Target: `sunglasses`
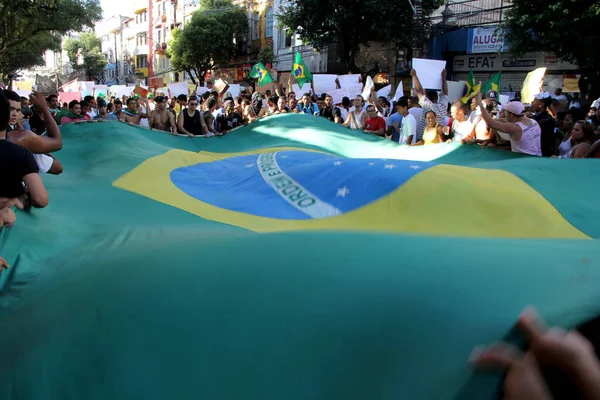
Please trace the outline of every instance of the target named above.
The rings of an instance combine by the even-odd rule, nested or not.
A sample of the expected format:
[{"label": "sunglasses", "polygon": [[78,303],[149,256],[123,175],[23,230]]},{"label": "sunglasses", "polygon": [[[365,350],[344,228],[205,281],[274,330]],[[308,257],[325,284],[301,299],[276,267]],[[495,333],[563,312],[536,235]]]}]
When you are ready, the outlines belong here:
[{"label": "sunglasses", "polygon": [[199,104],[197,103],[189,103],[190,106],[196,106]]}]

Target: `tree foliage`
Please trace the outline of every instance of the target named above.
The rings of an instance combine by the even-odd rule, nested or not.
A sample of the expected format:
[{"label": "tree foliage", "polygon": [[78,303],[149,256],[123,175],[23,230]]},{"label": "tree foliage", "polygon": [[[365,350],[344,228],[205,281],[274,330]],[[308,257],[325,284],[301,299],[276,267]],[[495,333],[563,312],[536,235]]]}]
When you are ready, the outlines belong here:
[{"label": "tree foliage", "polygon": [[[89,79],[93,80],[102,73],[103,70],[107,63],[101,49],[101,40],[96,36],[94,32],[84,32],[77,38],[69,38],[65,41],[64,48],[67,53],[70,62],[74,70],[84,68]],[[78,64],[80,59],[79,55],[81,55],[82,60],[82,64]]]},{"label": "tree foliage", "polygon": [[246,34],[248,27],[247,16],[243,9],[233,5],[232,0],[201,0],[199,10],[194,13],[190,21],[186,23],[183,30],[174,30],[169,44],[168,53],[171,58],[172,69],[188,72],[194,83],[203,83],[205,74],[212,69],[228,66],[238,50],[234,38]]},{"label": "tree foliage", "polygon": [[1,0],[0,5],[0,74],[6,75],[19,69],[31,67],[43,63],[43,54],[45,50],[60,50],[60,37],[70,31],[80,31],[87,27],[92,27],[95,22],[101,19],[102,11],[98,0]]},{"label": "tree foliage", "polygon": [[338,45],[341,61],[351,72],[356,70],[355,60],[360,47],[374,41],[390,41],[399,46],[411,45],[416,34],[427,27],[427,16],[443,4],[444,0],[422,0],[421,4],[423,18],[416,20],[408,0],[332,0],[325,2],[318,0],[291,0],[281,7],[278,13],[278,17],[281,26],[292,32],[298,33],[302,41],[311,45],[317,50],[321,50],[330,43],[334,43]]},{"label": "tree foliage", "polygon": [[591,0],[574,1],[570,0],[512,0],[513,7],[507,11],[503,26],[507,43],[511,52],[519,56],[528,51],[544,51],[553,54],[559,58],[578,65],[583,73],[583,90],[587,89],[588,83],[592,84],[595,97],[600,94],[600,68],[600,52],[597,48],[600,35],[598,29],[600,25],[600,4]]}]

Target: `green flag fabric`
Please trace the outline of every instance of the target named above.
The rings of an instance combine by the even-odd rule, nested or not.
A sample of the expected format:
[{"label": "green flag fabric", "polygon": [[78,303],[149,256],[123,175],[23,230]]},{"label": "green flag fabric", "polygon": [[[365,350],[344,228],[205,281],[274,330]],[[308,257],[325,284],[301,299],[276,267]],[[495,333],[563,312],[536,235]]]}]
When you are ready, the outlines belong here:
[{"label": "green flag fabric", "polygon": [[299,87],[302,88],[306,82],[312,82],[313,78],[311,73],[309,69],[305,64],[300,53],[296,51],[292,71],[293,74]]},{"label": "green flag fabric", "polygon": [[258,79],[258,86],[263,86],[269,83],[272,83],[273,81],[272,77],[263,63],[257,63],[252,69],[249,75],[249,77]]},{"label": "green flag fabric", "polygon": [[394,399],[495,399],[503,376],[473,371],[466,360],[474,346],[511,338],[514,321],[525,306],[534,305],[551,324],[570,328],[600,313],[599,215],[597,211],[597,161],[531,157],[494,149],[455,144],[410,147],[348,129],[314,116],[285,114],[265,118],[218,138],[182,138],[115,121],[63,126],[64,148],[56,154],[65,168],[61,176],[43,176],[51,203],[46,209],[18,212],[15,226],[0,230],[0,253],[12,266],[0,273],[0,398],[5,399],[254,399],[269,400]]},{"label": "green flag fabric", "polygon": [[477,84],[472,70],[469,70],[464,91],[463,96],[461,100],[463,103],[467,103],[471,97],[475,94],[480,91],[480,84]]},{"label": "green flag fabric", "polygon": [[488,81],[483,84],[481,90],[483,95],[487,95],[488,92],[491,91],[495,92],[496,98],[497,99],[499,99],[500,91],[499,91],[501,76],[501,72],[498,72],[492,76]]}]

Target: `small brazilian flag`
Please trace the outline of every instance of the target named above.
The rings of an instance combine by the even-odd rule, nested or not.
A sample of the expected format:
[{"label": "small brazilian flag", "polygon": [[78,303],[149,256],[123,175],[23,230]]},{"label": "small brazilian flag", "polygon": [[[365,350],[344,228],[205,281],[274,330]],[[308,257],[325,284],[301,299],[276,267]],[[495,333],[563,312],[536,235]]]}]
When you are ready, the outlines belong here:
[{"label": "small brazilian flag", "polygon": [[498,72],[490,78],[487,82],[483,84],[481,90],[484,95],[485,95],[491,90],[495,92],[496,94],[496,98],[499,98],[499,89],[501,76],[501,72]]},{"label": "small brazilian flag", "polygon": [[464,104],[468,102],[470,97],[480,91],[480,84],[476,84],[474,75],[472,70],[469,70],[469,73],[466,82],[466,86],[461,100]]},{"label": "small brazilian flag", "polygon": [[262,86],[274,82],[270,74],[264,65],[265,64],[258,62],[252,69],[249,75],[249,77],[258,79],[258,86]]},{"label": "small brazilian flag", "polygon": [[296,51],[292,72],[300,89],[306,82],[312,82],[313,78],[311,73],[309,69],[305,65],[300,53]]}]

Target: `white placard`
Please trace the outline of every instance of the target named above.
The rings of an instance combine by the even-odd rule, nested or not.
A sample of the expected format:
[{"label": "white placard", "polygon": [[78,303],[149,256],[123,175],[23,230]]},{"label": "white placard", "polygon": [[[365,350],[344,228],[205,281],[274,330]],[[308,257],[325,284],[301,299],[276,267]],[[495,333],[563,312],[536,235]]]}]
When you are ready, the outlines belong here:
[{"label": "white placard", "polygon": [[337,78],[340,84],[341,88],[353,87],[359,84],[362,86],[360,78],[361,78],[361,74],[348,74],[346,75],[339,75]]},{"label": "white placard", "polygon": [[400,98],[404,96],[403,82],[400,80],[394,94],[393,101],[395,101],[397,102]]},{"label": "white placard", "polygon": [[346,91],[346,96],[353,100],[357,95],[361,95],[362,91],[362,84],[358,83],[344,88]]},{"label": "white placard", "polygon": [[510,97],[507,95],[500,94],[499,98],[501,106],[502,105],[508,104],[509,100],[510,102]]},{"label": "white placard", "polygon": [[21,97],[29,98],[29,96],[31,93],[31,91],[27,90],[15,90],[14,92],[18,94]]},{"label": "white placard", "polygon": [[188,84],[187,82],[177,82],[175,83],[170,83],[167,85],[169,90],[172,97],[176,97],[183,94],[187,96],[189,91]]},{"label": "white placard", "polygon": [[81,92],[90,92],[94,89],[95,85],[94,81],[79,81],[79,88]]},{"label": "white placard", "polygon": [[108,86],[106,85],[95,85],[94,88],[94,96],[97,97],[101,92],[105,97],[108,96]]},{"label": "white placard", "polygon": [[240,85],[238,84],[229,84],[229,87],[227,91],[231,96],[235,98],[235,97],[239,96],[240,92],[241,92]]},{"label": "white placard", "polygon": [[347,97],[347,90],[345,89],[339,89],[328,92],[327,94],[331,96],[334,104],[340,104],[342,101],[343,97]]},{"label": "white placard", "polygon": [[337,85],[336,83],[337,75],[333,74],[313,74],[314,89],[316,94],[319,95],[322,93],[328,93],[337,90]]},{"label": "white placard", "polygon": [[196,95],[202,96],[205,92],[210,92],[210,90],[208,86],[204,85],[205,86],[197,86],[196,91]]},{"label": "white placard", "polygon": [[462,99],[463,93],[466,83],[467,82],[461,81],[456,82],[454,81],[447,81],[448,89],[448,99],[450,103],[452,103],[458,101]]},{"label": "white placard", "polygon": [[309,83],[305,83],[302,88],[304,89],[302,89],[296,84],[292,84],[292,91],[295,92],[297,100],[298,99],[300,99],[303,95],[305,93],[310,92],[310,89],[306,90],[308,86],[308,88],[310,88],[310,84]]},{"label": "white placard", "polygon": [[371,91],[374,87],[374,83],[371,77],[367,76],[364,88],[363,89],[361,94],[363,98],[365,101],[369,101],[371,95]]},{"label": "white placard", "polygon": [[521,102],[524,104],[530,104],[533,100],[536,95],[541,92],[542,81],[546,72],[546,68],[538,68],[533,71],[529,72],[526,77],[522,86],[521,95]]},{"label": "white placard", "polygon": [[391,90],[392,86],[390,85],[388,85],[377,91],[377,97],[384,97],[389,100],[391,94]]},{"label": "white placard", "polygon": [[132,92],[133,88],[134,87],[128,87],[125,85],[112,85],[110,89],[111,93],[115,96],[115,98],[121,99],[123,96],[130,97]]},{"label": "white placard", "polygon": [[440,90],[442,87],[442,81],[441,74],[446,66],[446,61],[434,60],[427,59],[413,58],[412,63],[413,69],[417,72],[417,76],[424,90],[425,89]]}]

